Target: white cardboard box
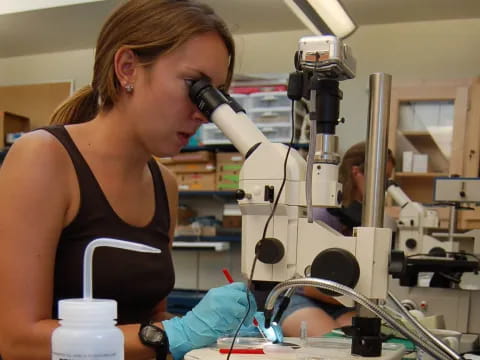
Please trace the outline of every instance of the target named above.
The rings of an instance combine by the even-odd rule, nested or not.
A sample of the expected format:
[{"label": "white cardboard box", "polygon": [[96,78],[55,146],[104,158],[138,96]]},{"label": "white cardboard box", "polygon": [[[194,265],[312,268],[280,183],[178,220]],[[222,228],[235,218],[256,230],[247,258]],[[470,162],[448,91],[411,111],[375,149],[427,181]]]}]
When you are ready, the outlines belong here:
[{"label": "white cardboard box", "polygon": [[413,163],[413,152],[411,151],[404,151],[402,155],[402,171],[405,172],[410,172],[412,171]]},{"label": "white cardboard box", "polygon": [[412,171],[413,172],[420,173],[424,173],[428,171],[428,155],[426,154],[413,154]]}]

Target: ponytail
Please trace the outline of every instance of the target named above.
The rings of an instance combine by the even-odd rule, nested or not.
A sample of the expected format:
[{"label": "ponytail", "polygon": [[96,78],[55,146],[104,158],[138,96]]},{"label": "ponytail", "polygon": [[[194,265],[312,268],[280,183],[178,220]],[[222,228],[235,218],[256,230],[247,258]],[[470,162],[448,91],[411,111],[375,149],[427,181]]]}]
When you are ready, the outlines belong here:
[{"label": "ponytail", "polygon": [[85,122],[92,120],[97,114],[99,109],[98,102],[98,93],[93,89],[91,85],[87,85],[76,92],[56,108],[50,119],[50,125],[73,124]]}]

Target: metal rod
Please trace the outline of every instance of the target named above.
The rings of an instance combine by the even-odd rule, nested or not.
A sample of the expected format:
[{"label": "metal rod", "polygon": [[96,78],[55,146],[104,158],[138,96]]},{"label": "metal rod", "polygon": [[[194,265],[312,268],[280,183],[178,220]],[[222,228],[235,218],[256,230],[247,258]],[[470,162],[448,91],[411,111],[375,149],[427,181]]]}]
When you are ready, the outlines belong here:
[{"label": "metal rod", "polygon": [[366,147],[365,176],[365,192],[363,202],[362,226],[367,227],[383,227],[384,202],[385,194],[385,169],[387,149],[388,120],[389,116],[391,85],[391,75],[383,73],[375,73],[370,75],[369,82],[370,93],[367,140]]},{"label": "metal rod", "polygon": [[404,336],[412,341],[436,359],[441,360],[463,360],[458,354],[448,355],[445,353],[434,343],[427,341],[416,332],[409,329],[400,322],[398,322],[386,311],[361,294],[348,287],[329,280],[314,278],[298,278],[284,281],[276,285],[270,292],[266,300],[264,308],[265,320],[265,324],[269,327],[276,300],[280,295],[288,289],[307,286],[317,287],[318,288],[337,292],[343,295],[351,297],[357,302],[379,317],[384,320]]},{"label": "metal rod", "polygon": [[449,219],[448,238],[448,240],[451,251],[453,251],[454,247],[453,248],[454,235],[456,228],[456,205],[452,204],[450,208]]}]

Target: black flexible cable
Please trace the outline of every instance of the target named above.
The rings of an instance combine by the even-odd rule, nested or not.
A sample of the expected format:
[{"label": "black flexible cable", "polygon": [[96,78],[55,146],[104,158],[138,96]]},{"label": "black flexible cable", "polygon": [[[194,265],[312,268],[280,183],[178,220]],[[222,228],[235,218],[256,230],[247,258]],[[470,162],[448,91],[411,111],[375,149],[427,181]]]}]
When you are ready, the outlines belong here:
[{"label": "black flexible cable", "polygon": [[[284,188],[286,182],[288,157],[293,146],[294,136],[294,101],[292,101],[291,112],[291,127],[292,131],[290,140],[284,162],[283,169],[284,170],[282,183],[277,195],[271,212],[265,224],[262,237],[260,242],[265,238],[268,226],[276,210],[279,200]],[[233,337],[232,341],[226,360],[230,360],[230,356],[234,346],[237,337],[241,327],[244,323],[249,312],[251,307],[250,298],[248,294],[251,288],[254,272],[256,264],[258,257],[256,253],[253,261],[249,279],[248,278],[247,293],[247,311],[245,315],[237,329]]]}]

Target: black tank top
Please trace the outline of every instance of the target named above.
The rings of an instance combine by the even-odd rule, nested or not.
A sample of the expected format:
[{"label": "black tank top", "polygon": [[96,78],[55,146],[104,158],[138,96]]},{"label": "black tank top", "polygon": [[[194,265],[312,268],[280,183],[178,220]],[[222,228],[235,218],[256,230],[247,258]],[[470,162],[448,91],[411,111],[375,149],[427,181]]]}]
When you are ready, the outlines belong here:
[{"label": "black tank top", "polygon": [[118,323],[123,324],[144,322],[150,319],[154,306],[168,295],[174,285],[174,273],[169,244],[170,217],[166,190],[159,167],[153,157],[148,164],[153,180],[155,192],[155,212],[151,222],[147,226],[138,227],[127,224],[114,212],[91,170],[66,130],[63,126],[53,126],[43,129],[54,135],[63,145],[71,157],[78,179],[80,190],[80,204],[78,213],[70,225],[63,229],[57,249],[55,262],[53,318],[57,318],[57,303],[61,299],[82,297],[82,284],[83,254],[88,243],[99,237],[110,237],[144,244],[161,249],[161,254],[142,253],[102,247],[96,249],[93,258],[93,298],[115,299],[118,303]]}]

